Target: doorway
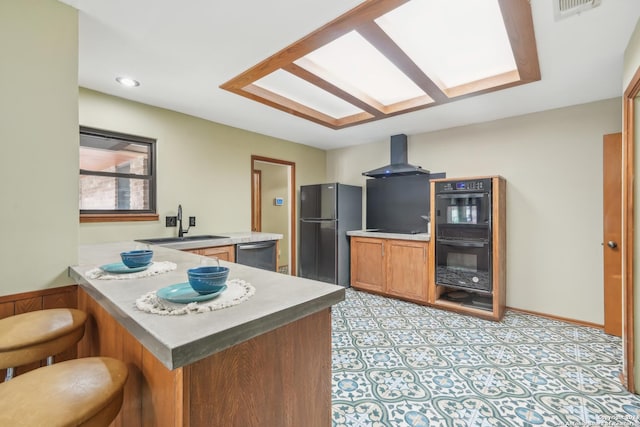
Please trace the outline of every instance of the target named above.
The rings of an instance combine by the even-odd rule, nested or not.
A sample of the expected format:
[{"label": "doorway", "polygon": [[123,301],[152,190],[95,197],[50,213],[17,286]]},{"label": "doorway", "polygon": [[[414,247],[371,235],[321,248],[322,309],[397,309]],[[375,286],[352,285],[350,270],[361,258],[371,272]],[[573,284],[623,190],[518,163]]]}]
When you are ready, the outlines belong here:
[{"label": "doorway", "polygon": [[258,231],[281,234],[284,238],[279,242],[277,258],[277,271],[286,274],[295,275],[296,269],[295,220],[296,195],[295,190],[295,163],[273,158],[251,155],[251,175],[252,179],[251,192],[251,211],[252,231]]}]

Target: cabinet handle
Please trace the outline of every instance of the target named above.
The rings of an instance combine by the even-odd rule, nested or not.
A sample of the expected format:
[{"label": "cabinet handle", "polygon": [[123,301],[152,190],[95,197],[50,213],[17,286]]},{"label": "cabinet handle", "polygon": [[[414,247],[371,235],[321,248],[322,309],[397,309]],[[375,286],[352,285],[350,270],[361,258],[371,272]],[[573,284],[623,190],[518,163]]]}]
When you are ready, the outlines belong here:
[{"label": "cabinet handle", "polygon": [[384,244],[382,244],[381,247],[381,252],[383,259],[385,255],[384,254]]},{"label": "cabinet handle", "polygon": [[426,248],[423,247],[423,257],[425,264],[427,260]]}]

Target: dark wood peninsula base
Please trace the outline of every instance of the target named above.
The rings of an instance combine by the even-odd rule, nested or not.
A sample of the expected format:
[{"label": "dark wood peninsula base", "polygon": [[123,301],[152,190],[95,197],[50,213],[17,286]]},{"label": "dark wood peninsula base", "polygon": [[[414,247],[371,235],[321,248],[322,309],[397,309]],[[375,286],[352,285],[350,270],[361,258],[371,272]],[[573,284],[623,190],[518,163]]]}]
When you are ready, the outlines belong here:
[{"label": "dark wood peninsula base", "polygon": [[80,287],[78,293],[78,308],[88,312],[89,318],[85,335],[79,346],[78,353],[80,357],[101,355],[114,357],[124,361],[129,366],[129,377],[126,387],[123,407],[113,426],[138,426],[171,427],[202,426],[213,427],[252,426],[310,426],[331,426],[331,317],[329,307],[320,311],[174,370],[168,369],[97,302]]}]

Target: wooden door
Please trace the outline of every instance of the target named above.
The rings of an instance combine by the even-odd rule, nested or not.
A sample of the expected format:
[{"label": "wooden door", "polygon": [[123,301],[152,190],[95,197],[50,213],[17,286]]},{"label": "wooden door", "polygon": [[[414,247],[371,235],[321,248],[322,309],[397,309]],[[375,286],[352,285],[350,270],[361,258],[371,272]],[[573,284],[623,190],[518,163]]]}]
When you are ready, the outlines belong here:
[{"label": "wooden door", "polygon": [[389,294],[422,302],[427,302],[428,271],[427,266],[427,244],[424,242],[415,242],[395,240],[388,240],[386,245],[387,259],[387,277],[386,290]]},{"label": "wooden door", "polygon": [[381,292],[385,291],[386,268],[385,263],[385,244],[384,240],[372,238],[367,238],[351,237],[351,286],[358,289]]},{"label": "wooden door", "polygon": [[604,282],[604,329],[605,333],[618,336],[622,336],[622,256],[621,252],[622,222],[621,212],[622,188],[622,133],[604,135],[603,142],[603,260]]},{"label": "wooden door", "polygon": [[252,231],[257,232],[261,232],[261,202],[261,170],[253,170],[252,177]]}]

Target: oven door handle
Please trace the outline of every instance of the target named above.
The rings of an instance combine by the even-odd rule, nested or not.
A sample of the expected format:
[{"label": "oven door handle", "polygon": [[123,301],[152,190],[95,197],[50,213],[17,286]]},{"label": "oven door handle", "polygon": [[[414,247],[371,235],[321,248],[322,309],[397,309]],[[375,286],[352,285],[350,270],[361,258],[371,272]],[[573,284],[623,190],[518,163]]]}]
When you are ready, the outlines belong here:
[{"label": "oven door handle", "polygon": [[490,195],[486,192],[479,192],[477,193],[437,193],[436,196],[437,198],[454,199],[460,199],[479,198],[483,198]]},{"label": "oven door handle", "polygon": [[452,240],[438,239],[436,243],[441,243],[447,245],[463,247],[473,247],[480,248],[484,247],[489,243],[482,242],[460,241],[456,240]]}]

